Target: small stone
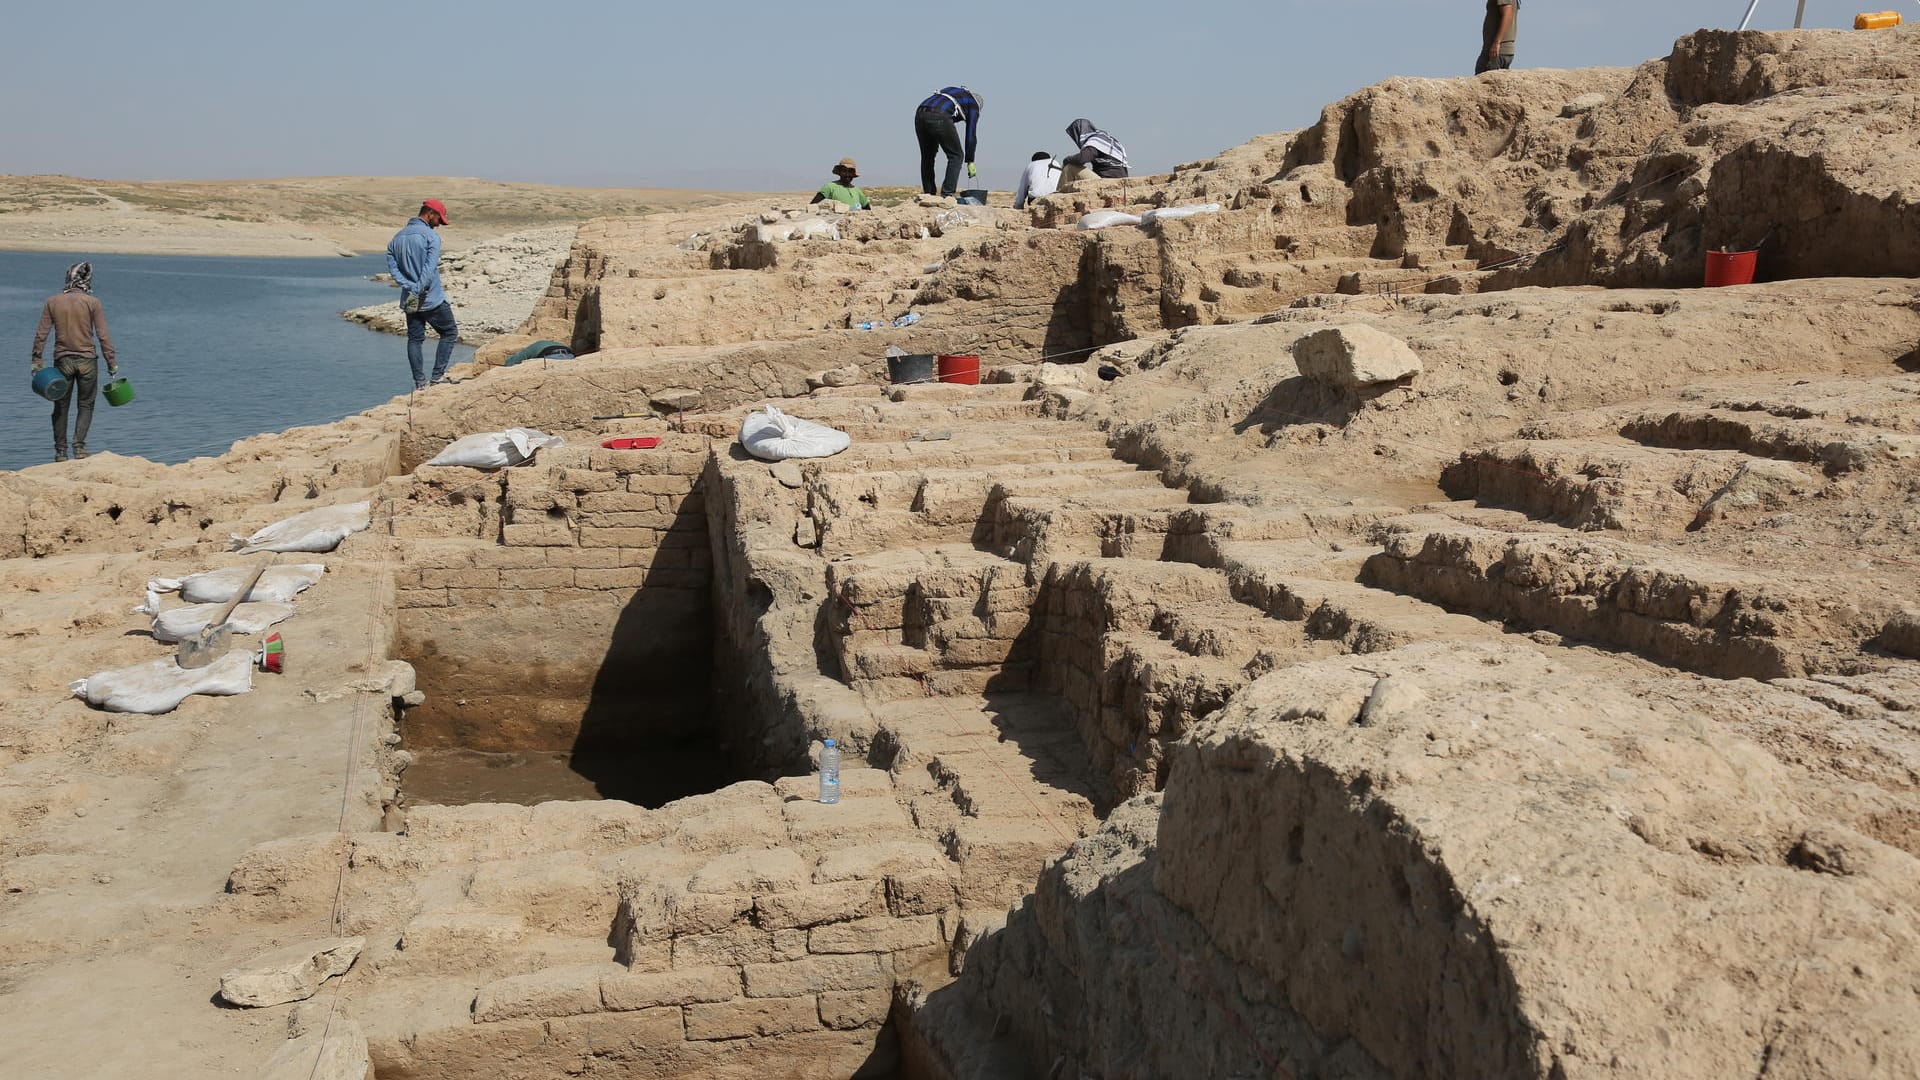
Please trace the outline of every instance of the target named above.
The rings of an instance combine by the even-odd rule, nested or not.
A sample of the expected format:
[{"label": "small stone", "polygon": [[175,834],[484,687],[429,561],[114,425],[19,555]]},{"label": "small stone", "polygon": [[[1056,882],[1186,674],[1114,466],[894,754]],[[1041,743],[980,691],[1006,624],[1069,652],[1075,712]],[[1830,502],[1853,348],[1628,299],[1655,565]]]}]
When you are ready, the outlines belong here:
[{"label": "small stone", "polygon": [[769,467],[771,476],[786,487],[796,489],[804,486],[804,476],[800,467],[797,463],[791,460],[784,460],[775,463]]},{"label": "small stone", "polygon": [[1598,92],[1591,92],[1577,97],[1563,104],[1560,114],[1564,119],[1583,115],[1604,104],[1609,100],[1608,95]]},{"label": "small stone", "polygon": [[245,966],[226,973],[221,979],[220,996],[229,1003],[247,1007],[266,1007],[305,999],[312,996],[328,978],[345,973],[353,965],[365,943],[364,937],[319,940],[269,952],[254,958]]},{"label": "small stone", "polygon": [[1352,325],[1319,331],[1299,339],[1293,346],[1294,359],[1302,375],[1329,387],[1345,390],[1408,379],[1422,371],[1419,357],[1402,341],[1365,325]]},{"label": "small stone", "polygon": [[399,700],[405,707],[416,707],[424,703],[427,695],[423,691],[415,689],[402,696]]},{"label": "small stone", "polygon": [[1920,659],[1920,610],[1905,609],[1892,616],[1885,625],[1878,643],[1888,651],[1910,658]]}]

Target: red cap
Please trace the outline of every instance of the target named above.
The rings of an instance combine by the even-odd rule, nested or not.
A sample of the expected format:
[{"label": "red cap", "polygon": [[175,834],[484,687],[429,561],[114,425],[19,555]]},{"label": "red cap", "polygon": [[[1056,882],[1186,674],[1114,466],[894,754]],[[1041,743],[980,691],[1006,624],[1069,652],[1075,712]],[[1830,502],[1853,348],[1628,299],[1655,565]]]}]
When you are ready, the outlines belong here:
[{"label": "red cap", "polygon": [[440,217],[444,223],[450,223],[445,204],[435,199],[429,199],[422,202],[422,210],[434,210]]}]

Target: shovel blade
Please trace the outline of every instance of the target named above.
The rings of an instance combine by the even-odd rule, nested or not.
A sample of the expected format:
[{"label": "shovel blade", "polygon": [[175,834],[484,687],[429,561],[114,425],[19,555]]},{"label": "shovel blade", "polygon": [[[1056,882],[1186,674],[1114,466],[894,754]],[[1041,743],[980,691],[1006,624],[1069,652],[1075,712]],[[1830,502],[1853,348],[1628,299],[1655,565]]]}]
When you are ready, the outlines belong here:
[{"label": "shovel blade", "polygon": [[227,652],[231,643],[232,631],[224,626],[203,630],[199,635],[183,639],[176,650],[176,663],[183,669],[192,670],[206,667]]}]

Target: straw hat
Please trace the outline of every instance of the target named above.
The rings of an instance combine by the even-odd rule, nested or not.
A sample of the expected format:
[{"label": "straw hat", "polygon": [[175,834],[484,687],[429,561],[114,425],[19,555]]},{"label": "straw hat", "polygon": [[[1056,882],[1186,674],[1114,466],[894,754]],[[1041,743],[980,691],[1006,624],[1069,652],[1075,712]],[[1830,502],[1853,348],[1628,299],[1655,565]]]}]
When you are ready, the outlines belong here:
[{"label": "straw hat", "polygon": [[844,172],[851,178],[858,176],[855,160],[849,157],[841,159],[834,168],[833,171],[837,173]]}]

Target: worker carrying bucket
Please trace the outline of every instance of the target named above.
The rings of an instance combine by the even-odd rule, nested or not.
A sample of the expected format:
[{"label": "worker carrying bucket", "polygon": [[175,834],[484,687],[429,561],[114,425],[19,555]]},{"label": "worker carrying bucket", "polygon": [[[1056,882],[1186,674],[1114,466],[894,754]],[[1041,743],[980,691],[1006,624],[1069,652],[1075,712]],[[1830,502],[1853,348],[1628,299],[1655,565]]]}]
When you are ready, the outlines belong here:
[{"label": "worker carrying bucket", "polygon": [[[45,301],[31,349],[32,390],[53,402],[54,462],[69,460],[67,418],[70,408],[74,415],[70,455],[76,460],[90,456],[86,444],[99,387],[97,365],[104,358],[109,376],[119,376],[116,355],[101,302],[92,293],[92,266],[84,261],[67,267],[64,290]],[[111,405],[121,405],[133,399],[132,387],[122,378],[108,384],[106,396]],[[51,369],[46,367],[41,355],[51,331],[53,340]],[[99,348],[98,357],[94,348],[97,337]]]}]

